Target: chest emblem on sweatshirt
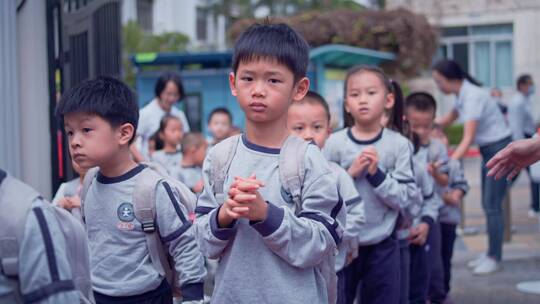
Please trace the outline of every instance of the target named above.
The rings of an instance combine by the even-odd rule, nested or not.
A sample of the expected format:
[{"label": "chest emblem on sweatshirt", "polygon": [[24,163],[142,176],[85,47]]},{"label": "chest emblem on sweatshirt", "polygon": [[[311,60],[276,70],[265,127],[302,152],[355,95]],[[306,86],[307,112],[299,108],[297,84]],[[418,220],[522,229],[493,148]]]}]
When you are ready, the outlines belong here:
[{"label": "chest emblem on sweatshirt", "polygon": [[117,215],[121,222],[131,222],[135,219],[135,215],[133,205],[130,203],[123,203],[118,207],[117,211]]}]

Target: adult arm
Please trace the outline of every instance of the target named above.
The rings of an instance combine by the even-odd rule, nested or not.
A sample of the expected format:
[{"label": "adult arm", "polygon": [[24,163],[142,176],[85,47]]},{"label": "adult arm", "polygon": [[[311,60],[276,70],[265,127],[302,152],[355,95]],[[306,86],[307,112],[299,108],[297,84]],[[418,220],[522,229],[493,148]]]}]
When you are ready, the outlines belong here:
[{"label": "adult arm", "polygon": [[478,123],[477,121],[471,120],[472,121],[467,121],[464,125],[464,131],[462,139],[457,148],[452,155],[451,158],[456,160],[460,160],[465,154],[473,142],[476,135],[476,134]]},{"label": "adult arm", "polygon": [[536,137],[529,139],[524,139],[512,142],[506,147],[500,151],[486,164],[489,169],[488,176],[493,176],[498,179],[506,175],[508,179],[511,179],[517,175],[522,169],[532,164],[540,159],[540,137]]}]

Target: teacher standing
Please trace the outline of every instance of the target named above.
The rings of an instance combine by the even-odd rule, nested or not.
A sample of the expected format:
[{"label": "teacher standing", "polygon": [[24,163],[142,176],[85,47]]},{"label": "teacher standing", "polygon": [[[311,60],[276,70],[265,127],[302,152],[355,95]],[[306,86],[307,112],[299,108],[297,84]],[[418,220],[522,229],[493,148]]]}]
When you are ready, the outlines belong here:
[{"label": "teacher standing", "polygon": [[482,186],[482,206],[487,220],[488,250],[486,254],[472,261],[468,265],[476,275],[487,275],[499,270],[502,253],[504,226],[502,203],[507,191],[507,181],[503,179],[499,180],[487,176],[487,170],[486,163],[499,151],[511,142],[511,132],[501,112],[488,93],[481,88],[481,84],[464,71],[457,62],[450,60],[441,60],[434,65],[432,75],[439,89],[445,94],[452,94],[457,96],[453,109],[444,116],[437,119],[437,123],[444,127],[448,126],[458,119],[463,123],[464,127],[463,137],[451,158],[458,160],[462,159],[470,146],[474,143],[479,146],[482,158],[481,176]]}]

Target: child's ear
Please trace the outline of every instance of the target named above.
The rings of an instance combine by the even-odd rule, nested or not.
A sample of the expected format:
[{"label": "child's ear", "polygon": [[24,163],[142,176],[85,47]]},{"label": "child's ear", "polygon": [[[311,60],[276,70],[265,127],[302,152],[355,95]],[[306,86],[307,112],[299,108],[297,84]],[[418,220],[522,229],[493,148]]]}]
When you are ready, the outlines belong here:
[{"label": "child's ear", "polygon": [[235,82],[236,78],[236,76],[234,72],[230,72],[229,75],[229,83],[231,91],[231,93],[233,96],[237,96],[237,91]]},{"label": "child's ear", "polygon": [[134,126],[130,123],[125,123],[118,127],[117,130],[119,136],[118,141],[120,145],[128,144],[129,142],[132,138],[134,136],[135,130]]},{"label": "child's ear", "polygon": [[293,101],[299,101],[303,99],[309,90],[310,80],[306,77],[301,78],[296,84],[294,88],[293,97]]},{"label": "child's ear", "polygon": [[395,95],[392,93],[388,93],[386,97],[385,109],[390,110],[394,107],[395,101]]}]

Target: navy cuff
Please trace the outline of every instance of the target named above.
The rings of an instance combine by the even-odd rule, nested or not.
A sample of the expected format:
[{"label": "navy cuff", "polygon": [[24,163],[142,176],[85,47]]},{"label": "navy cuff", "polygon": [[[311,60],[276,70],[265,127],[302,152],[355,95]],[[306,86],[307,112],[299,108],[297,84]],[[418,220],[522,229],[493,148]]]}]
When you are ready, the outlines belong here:
[{"label": "navy cuff", "polygon": [[232,222],[230,226],[226,228],[220,228],[218,222],[218,216],[221,205],[220,207],[216,209],[215,214],[214,216],[210,216],[210,226],[212,234],[217,238],[221,240],[225,241],[231,238],[235,231],[235,228],[236,220]]},{"label": "navy cuff", "polygon": [[366,176],[366,178],[371,185],[376,188],[377,187],[385,180],[386,176],[386,174],[379,168],[378,167],[376,173],[372,175],[368,173]]},{"label": "navy cuff", "polygon": [[181,287],[182,299],[184,301],[191,301],[202,300],[204,297],[204,288],[203,283],[190,283],[192,284],[187,284]]},{"label": "navy cuff", "polygon": [[430,228],[434,225],[435,221],[431,217],[427,216],[422,216],[421,219],[421,221],[428,224]]},{"label": "navy cuff", "polygon": [[268,206],[267,215],[266,219],[262,221],[250,221],[250,225],[256,230],[264,237],[270,235],[278,229],[283,221],[284,215],[284,210],[268,202],[267,201]]}]

